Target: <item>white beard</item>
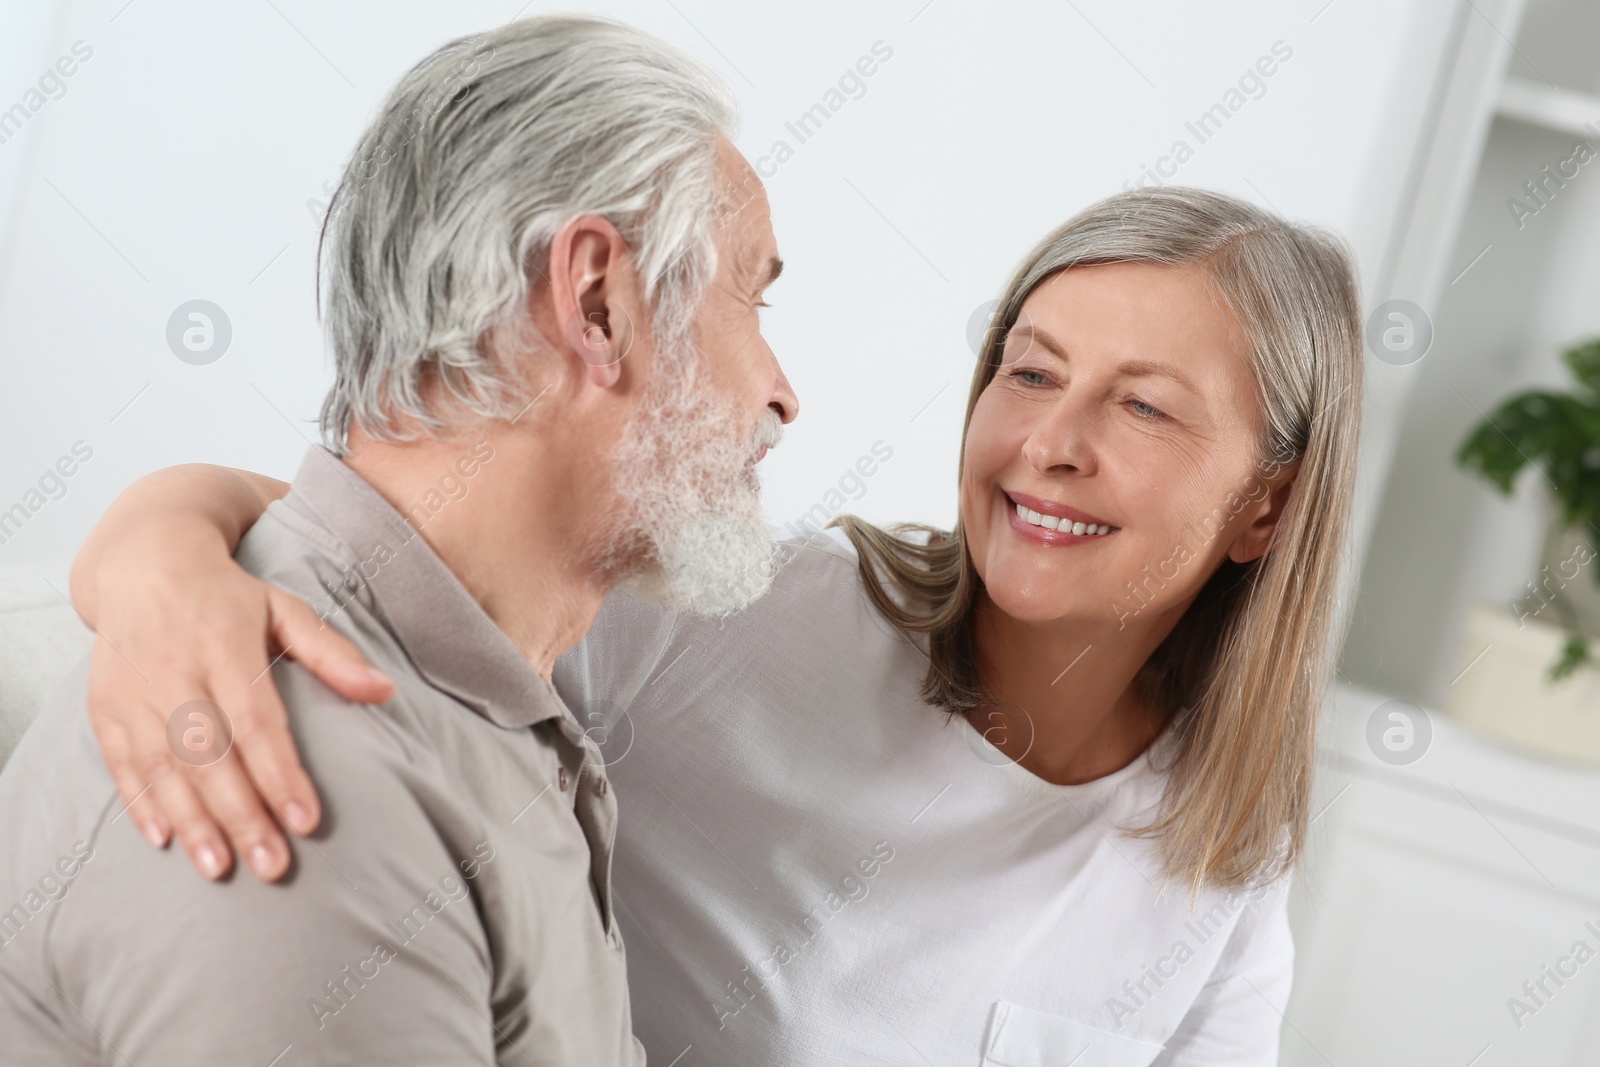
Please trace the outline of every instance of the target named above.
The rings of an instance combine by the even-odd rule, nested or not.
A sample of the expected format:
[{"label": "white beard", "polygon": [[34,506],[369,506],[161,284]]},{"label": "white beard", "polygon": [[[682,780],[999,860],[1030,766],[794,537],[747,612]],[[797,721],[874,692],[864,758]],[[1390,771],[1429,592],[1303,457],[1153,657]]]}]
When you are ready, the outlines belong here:
[{"label": "white beard", "polygon": [[621,584],[642,599],[676,610],[715,617],[742,610],[769,590],[776,570],[777,547],[767,532],[753,460],[760,446],[775,446],[782,433],[781,419],[769,409],[758,422],[751,440],[746,440],[737,413],[722,406],[702,382],[702,359],[688,342],[658,348],[656,371],[638,410],[612,456],[616,490],[627,510],[607,540],[606,557],[621,572]]}]

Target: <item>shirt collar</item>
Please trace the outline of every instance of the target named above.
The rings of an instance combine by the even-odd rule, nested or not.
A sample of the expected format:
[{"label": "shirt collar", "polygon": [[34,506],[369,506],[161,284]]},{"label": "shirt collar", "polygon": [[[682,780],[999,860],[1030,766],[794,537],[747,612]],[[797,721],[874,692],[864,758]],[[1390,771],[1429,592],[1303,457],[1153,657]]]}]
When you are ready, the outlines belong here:
[{"label": "shirt collar", "polygon": [[520,728],[557,717],[565,734],[577,731],[577,722],[554,689],[502,632],[429,545],[369,483],[326,448],[313,445],[304,458],[284,503],[334,535],[346,557],[338,561],[345,576],[344,597],[356,594],[365,585],[378,610],[410,660],[427,682],[503,728]]}]

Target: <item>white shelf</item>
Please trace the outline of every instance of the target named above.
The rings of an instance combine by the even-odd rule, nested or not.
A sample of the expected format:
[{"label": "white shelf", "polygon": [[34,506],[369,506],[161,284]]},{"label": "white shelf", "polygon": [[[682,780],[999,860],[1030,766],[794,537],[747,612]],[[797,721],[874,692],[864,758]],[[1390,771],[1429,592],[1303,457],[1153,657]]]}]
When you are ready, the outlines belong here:
[{"label": "white shelf", "polygon": [[1502,117],[1600,142],[1600,96],[1552,87],[1548,85],[1523,79],[1508,78],[1505,82],[1495,112]]}]

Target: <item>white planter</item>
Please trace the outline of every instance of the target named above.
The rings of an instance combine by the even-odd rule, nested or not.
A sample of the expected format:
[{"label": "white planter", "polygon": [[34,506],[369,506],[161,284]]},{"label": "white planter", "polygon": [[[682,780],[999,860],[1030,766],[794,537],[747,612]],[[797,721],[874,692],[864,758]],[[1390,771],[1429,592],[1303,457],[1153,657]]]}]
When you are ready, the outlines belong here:
[{"label": "white planter", "polygon": [[1556,502],[1546,492],[1546,532],[1543,540],[1540,571],[1533,581],[1532,595],[1526,599],[1526,609],[1552,625],[1572,625],[1591,638],[1600,638],[1600,583],[1595,580],[1600,571],[1600,554],[1596,553],[1594,532],[1583,526],[1564,526]]},{"label": "white planter", "polygon": [[[1538,616],[1521,618],[1506,604],[1486,603],[1474,606],[1468,613],[1456,669],[1460,674],[1452,686],[1446,709],[1450,714],[1513,747],[1563,762],[1600,766],[1600,669],[1586,664],[1558,683],[1548,682],[1547,674],[1566,641],[1565,633],[1548,608]],[[1579,577],[1589,583],[1586,572]]]}]

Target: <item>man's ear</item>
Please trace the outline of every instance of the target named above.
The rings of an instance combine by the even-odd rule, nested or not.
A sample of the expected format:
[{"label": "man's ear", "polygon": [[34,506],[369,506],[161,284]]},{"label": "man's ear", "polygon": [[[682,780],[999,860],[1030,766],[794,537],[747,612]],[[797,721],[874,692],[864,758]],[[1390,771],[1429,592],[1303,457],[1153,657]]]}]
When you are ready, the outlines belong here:
[{"label": "man's ear", "polygon": [[550,303],[547,312],[556,328],[545,335],[566,356],[576,359],[591,383],[608,389],[621,379],[621,362],[634,341],[633,317],[628,308],[635,306],[639,288],[633,260],[620,234],[610,222],[599,215],[584,215],[568,223],[554,237],[549,248],[547,286]]},{"label": "man's ear", "polygon": [[1254,517],[1229,548],[1228,557],[1236,563],[1246,563],[1259,558],[1271,547],[1277,529],[1291,496],[1300,465],[1297,461],[1280,471],[1268,482],[1269,492],[1254,507]]}]

